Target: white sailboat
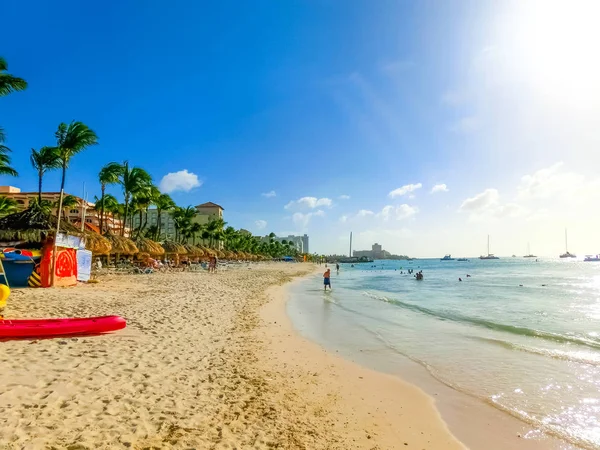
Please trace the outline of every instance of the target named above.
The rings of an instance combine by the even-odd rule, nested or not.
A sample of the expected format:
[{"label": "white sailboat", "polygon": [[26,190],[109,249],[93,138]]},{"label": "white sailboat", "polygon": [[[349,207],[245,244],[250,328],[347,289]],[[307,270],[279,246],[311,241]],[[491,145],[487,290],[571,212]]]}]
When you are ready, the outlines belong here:
[{"label": "white sailboat", "polygon": [[560,258],[574,258],[577,256],[573,254],[571,254],[568,250],[567,229],[566,228],[565,231],[565,248],[566,252],[565,253],[560,255]]},{"label": "white sailboat", "polygon": [[483,255],[478,259],[487,260],[500,259],[500,258],[490,253],[490,238],[488,234],[487,249],[487,255]]},{"label": "white sailboat", "polygon": [[523,257],[526,258],[535,258],[538,256],[531,254],[530,249],[530,245],[528,242],[527,249],[527,254]]}]

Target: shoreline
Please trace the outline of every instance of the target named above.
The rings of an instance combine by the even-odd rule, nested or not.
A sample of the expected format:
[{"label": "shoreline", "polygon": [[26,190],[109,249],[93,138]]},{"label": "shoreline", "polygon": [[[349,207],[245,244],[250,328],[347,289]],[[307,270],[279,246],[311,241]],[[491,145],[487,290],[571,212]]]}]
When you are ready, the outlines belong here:
[{"label": "shoreline", "polygon": [[[267,343],[269,363],[283,371],[292,371],[291,384],[308,398],[325,398],[330,409],[328,415],[335,419],[331,422],[332,430],[350,439],[343,448],[378,448],[393,449],[397,448],[462,449],[467,448],[452,435],[436,408],[433,399],[418,388],[398,377],[375,371],[342,358],[326,350],[297,333],[286,311],[290,283],[300,282],[308,276],[313,275],[314,271],[307,275],[297,278],[284,286],[270,287],[267,292],[271,300],[260,310],[263,323],[261,334]],[[309,379],[311,372],[313,380]]]},{"label": "shoreline", "polygon": [[[513,448],[532,450],[563,449],[582,449],[550,434],[534,430],[531,425],[467,393],[457,390],[437,379],[422,366],[402,354],[403,362],[400,369],[388,370],[369,368],[377,374],[389,376],[402,381],[406,385],[418,390],[434,404],[435,411],[449,431],[466,447],[475,449],[482,448],[489,450],[501,450]],[[279,309],[270,313],[279,320],[283,328],[296,337],[295,346],[301,345],[312,346],[315,352],[325,352],[333,359],[342,361],[362,368],[369,367],[364,361],[356,362],[350,355],[338,356],[338,350],[328,349],[318,342],[305,336],[295,327],[286,307],[287,302],[291,296],[290,291],[296,283],[306,282],[311,274],[301,277],[286,285],[284,291],[277,294],[284,299],[275,299],[271,303],[280,302]],[[525,437],[529,431],[532,437]]]}]

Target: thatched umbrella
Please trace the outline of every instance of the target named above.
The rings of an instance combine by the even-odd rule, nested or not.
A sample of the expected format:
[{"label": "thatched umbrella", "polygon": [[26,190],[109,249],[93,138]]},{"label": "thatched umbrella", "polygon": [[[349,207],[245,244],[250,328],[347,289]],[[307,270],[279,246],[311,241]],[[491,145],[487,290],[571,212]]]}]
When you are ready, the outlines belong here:
[{"label": "thatched umbrella", "polygon": [[161,243],[161,245],[165,251],[166,254],[172,254],[181,255],[186,254],[188,253],[186,249],[183,245],[171,240],[166,240]]},{"label": "thatched umbrella", "polygon": [[99,255],[105,255],[109,254],[112,248],[111,242],[105,237],[97,233],[93,232],[88,232],[84,234],[85,242],[86,249],[92,251],[92,253]]},{"label": "thatched umbrella", "polygon": [[108,230],[104,235],[108,240],[112,246],[110,254],[125,255],[132,255],[139,252],[137,247],[133,241],[128,238],[118,235],[114,234]]},{"label": "thatched umbrella", "polygon": [[[0,219],[0,241],[21,241],[42,242],[49,233],[55,234],[58,218],[35,203],[27,209],[23,211],[5,216]],[[61,221],[60,227],[59,231],[73,235],[81,236],[82,232],[67,221]]]},{"label": "thatched umbrella", "polygon": [[140,252],[135,255],[135,257],[136,259],[142,261],[147,260],[149,257],[150,259],[150,254],[145,252]]},{"label": "thatched umbrella", "polygon": [[208,248],[203,248],[203,249],[205,256],[216,256],[216,254],[215,250]]},{"label": "thatched umbrella", "polygon": [[158,243],[147,238],[140,237],[135,241],[136,246],[140,252],[143,252],[153,256],[159,256],[165,254],[165,249]]}]

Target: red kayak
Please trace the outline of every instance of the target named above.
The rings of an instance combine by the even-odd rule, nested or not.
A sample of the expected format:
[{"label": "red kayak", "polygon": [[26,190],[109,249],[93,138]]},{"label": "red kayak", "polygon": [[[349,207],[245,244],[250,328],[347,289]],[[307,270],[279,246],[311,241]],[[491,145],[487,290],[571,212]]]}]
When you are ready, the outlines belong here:
[{"label": "red kayak", "polygon": [[5,338],[39,338],[69,335],[96,334],[104,333],[118,330],[126,327],[126,323],[125,319],[119,316],[104,316],[100,317],[78,318],[43,319],[7,320],[0,320],[0,339]]}]

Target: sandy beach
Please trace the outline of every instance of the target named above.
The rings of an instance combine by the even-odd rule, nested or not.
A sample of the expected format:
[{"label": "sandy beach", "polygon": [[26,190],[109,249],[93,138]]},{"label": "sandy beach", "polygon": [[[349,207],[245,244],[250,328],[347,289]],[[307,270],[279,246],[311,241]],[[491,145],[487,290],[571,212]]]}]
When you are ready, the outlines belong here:
[{"label": "sandy beach", "polygon": [[3,349],[0,361],[0,448],[13,449],[63,448],[70,449],[130,448],[141,449],[180,448],[215,449],[270,448],[322,449],[463,448],[439,417],[432,400],[416,388],[396,378],[374,372],[346,362],[297,337],[281,319],[283,292],[280,287],[293,278],[316,270],[312,265],[263,264],[221,271],[215,275],[196,273],[108,276],[97,284],[68,289],[15,290],[9,301],[6,317],[54,317],[120,314],[129,321],[126,330],[103,336],[1,342]]}]

